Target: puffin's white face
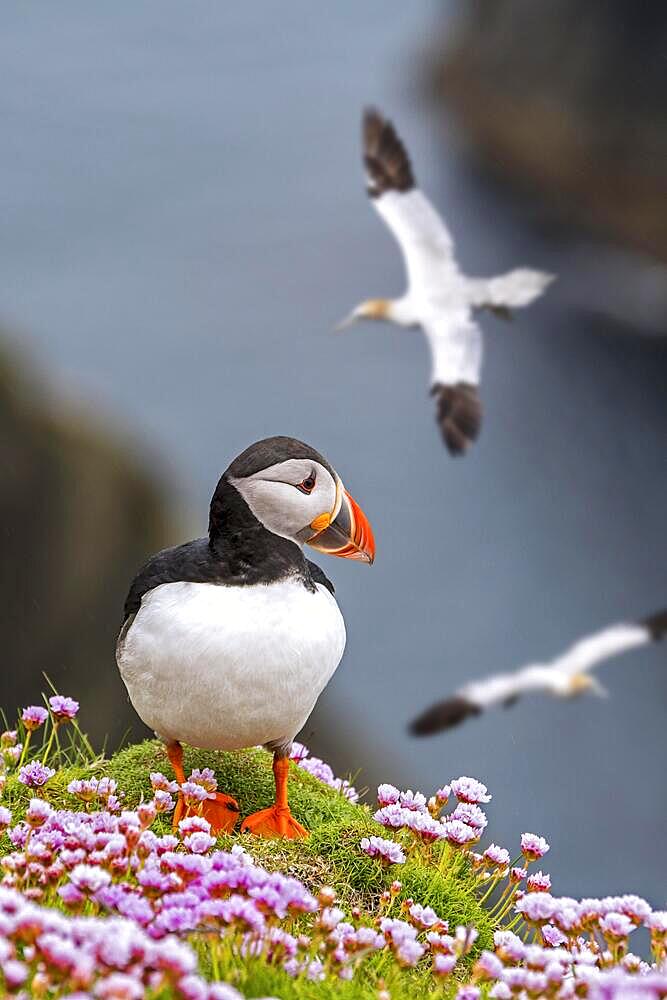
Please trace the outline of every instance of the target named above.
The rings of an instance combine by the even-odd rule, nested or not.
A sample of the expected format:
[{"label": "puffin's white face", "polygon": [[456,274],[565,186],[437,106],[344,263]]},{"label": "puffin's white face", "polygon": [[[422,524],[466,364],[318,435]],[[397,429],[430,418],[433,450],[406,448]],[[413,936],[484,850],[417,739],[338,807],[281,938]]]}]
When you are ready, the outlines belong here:
[{"label": "puffin's white face", "polygon": [[326,468],[316,461],[305,459],[290,459],[261,470],[248,477],[230,480],[243,497],[257,519],[271,532],[302,544],[327,527],[338,513],[342,500],[342,485]]},{"label": "puffin's white face", "polygon": [[315,459],[293,458],[274,464],[245,477],[229,476],[229,480],[241,495],[256,518],[271,532],[302,545],[306,543],[327,554],[373,563],[375,548],[372,530],[362,510],[344,488],[340,478]]}]

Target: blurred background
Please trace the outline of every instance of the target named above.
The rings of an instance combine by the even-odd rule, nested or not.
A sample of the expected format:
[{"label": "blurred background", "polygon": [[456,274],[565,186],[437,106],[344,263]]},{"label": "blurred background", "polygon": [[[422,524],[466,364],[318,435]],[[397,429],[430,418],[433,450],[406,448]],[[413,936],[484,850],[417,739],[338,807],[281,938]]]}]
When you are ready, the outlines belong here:
[{"label": "blurred background", "polygon": [[[643,893],[655,904],[665,904],[667,649],[643,649],[603,669],[610,700],[528,700],[425,742],[408,738],[405,724],[416,712],[470,678],[554,655],[579,636],[620,618],[641,616],[666,605],[667,259],[667,10],[657,3],[496,0],[496,4],[379,0],[315,7],[305,1],[232,4],[118,1],[110,6],[5,0],[0,41],[0,107],[4,124],[0,176],[0,506],[3,657],[0,702],[9,711],[39,697],[45,671],[61,692],[81,699],[84,722],[98,742],[143,735],[115,669],[113,650],[129,580],[151,551],[205,532],[208,500],[220,473],[245,445],[268,434],[294,434],[324,451],[372,519],[379,549],[375,567],[326,561],[348,628],[348,650],[302,737],[341,773],[357,771],[360,786],[387,780],[428,791],[460,772],[483,778],[492,792],[490,833],[510,847],[523,829],[545,834],[553,846],[546,862],[559,894]],[[412,154],[418,178],[454,230],[460,261],[471,274],[493,274],[521,264],[556,272],[559,282],[510,325],[485,317],[484,425],[481,441],[464,460],[452,461],[441,444],[427,390],[429,356],[422,336],[380,325],[360,326],[338,339],[331,328],[360,298],[402,291],[400,253],[366,202],[359,153],[359,112],[370,101],[394,118]]]}]

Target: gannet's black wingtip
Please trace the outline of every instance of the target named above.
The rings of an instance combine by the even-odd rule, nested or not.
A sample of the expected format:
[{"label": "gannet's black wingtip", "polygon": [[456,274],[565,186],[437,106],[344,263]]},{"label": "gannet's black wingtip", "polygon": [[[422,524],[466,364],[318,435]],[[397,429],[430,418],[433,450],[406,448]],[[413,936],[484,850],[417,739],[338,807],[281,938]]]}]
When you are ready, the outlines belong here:
[{"label": "gannet's black wingtip", "polygon": [[375,199],[388,191],[406,192],[414,188],[415,182],[409,156],[393,125],[377,108],[367,107],[363,114],[362,139],[364,164],[368,175],[367,188],[370,196]]},{"label": "gannet's black wingtip", "polygon": [[461,696],[454,696],[430,707],[410,723],[408,729],[412,736],[427,736],[442,730],[453,728],[472,716],[479,715],[482,710],[477,704]]},{"label": "gannet's black wingtip", "polygon": [[648,629],[652,641],[662,641],[667,635],[667,609],[663,609],[648,616],[639,623]]}]

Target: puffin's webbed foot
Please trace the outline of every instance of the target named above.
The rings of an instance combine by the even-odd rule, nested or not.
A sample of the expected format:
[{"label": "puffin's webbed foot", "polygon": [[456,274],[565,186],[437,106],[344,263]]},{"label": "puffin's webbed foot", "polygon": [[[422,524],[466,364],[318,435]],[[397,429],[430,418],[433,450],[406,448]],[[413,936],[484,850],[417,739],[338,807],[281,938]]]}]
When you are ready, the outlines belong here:
[{"label": "puffin's webbed foot", "polygon": [[275,805],[259,811],[246,818],[241,826],[241,832],[250,832],[261,837],[283,837],[289,839],[301,839],[309,836],[309,831],[294,819],[289,808],[287,793],[287,788],[289,768],[289,760],[284,749],[274,752],[273,770],[276,792]]},{"label": "puffin's webbed foot", "polygon": [[234,798],[221,792],[215,792],[215,799],[207,799],[202,803],[201,811],[195,810],[188,811],[187,815],[200,815],[211,824],[211,833],[215,835],[222,833],[231,833],[239,818],[240,811],[238,804]]},{"label": "puffin's webbed foot", "polygon": [[299,823],[292,815],[289,806],[285,807],[275,805],[259,811],[246,818],[241,827],[241,832],[249,832],[258,836],[270,838],[277,837],[283,837],[289,839],[301,839],[309,836],[309,831]]}]

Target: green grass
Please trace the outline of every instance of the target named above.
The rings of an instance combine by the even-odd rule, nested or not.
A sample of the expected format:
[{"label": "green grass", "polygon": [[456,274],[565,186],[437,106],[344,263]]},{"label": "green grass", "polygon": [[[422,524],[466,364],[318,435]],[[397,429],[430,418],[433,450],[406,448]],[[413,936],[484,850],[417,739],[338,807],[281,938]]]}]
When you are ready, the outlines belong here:
[{"label": "green grass", "polygon": [[[403,887],[390,913],[400,915],[400,900],[410,897],[423,905],[429,905],[453,927],[458,924],[475,925],[480,935],[473,955],[491,943],[493,926],[487,912],[478,903],[473,876],[457,854],[448,859],[437,847],[428,858],[411,856],[405,865],[385,868],[359,851],[359,840],[364,836],[383,833],[367,806],[354,804],[298,767],[292,765],[289,786],[290,805],[295,817],[312,832],[308,841],[263,840],[246,833],[220,836],[220,847],[228,848],[235,843],[243,845],[261,866],[295,876],[315,892],[325,884],[333,887],[344,910],[357,905],[366,913],[378,913],[381,894],[396,877]],[[226,976],[250,997],[277,995],[284,1000],[314,1000],[318,998],[376,998],[379,979],[384,979],[393,999],[433,996],[434,982],[427,970],[401,971],[383,955],[369,959],[351,983],[294,981],[279,970],[256,960],[240,962],[223,951],[220,964]],[[156,741],[149,741],[123,749],[107,761],[61,768],[46,787],[44,796],[55,806],[80,810],[82,804],[65,790],[72,778],[107,775],[114,778],[125,795],[124,803],[128,809],[151,797],[150,771],[161,771],[171,777],[171,769],[163,746]],[[236,797],[243,817],[270,804],[273,799],[273,779],[270,753],[257,749],[228,753],[185,749],[185,773],[196,767],[212,767],[221,790]],[[32,794],[14,778],[9,778],[3,799],[19,819]],[[156,831],[169,829],[170,818],[157,818]],[[202,941],[202,968],[208,967],[207,947]],[[11,849],[4,837],[1,850]]]}]

